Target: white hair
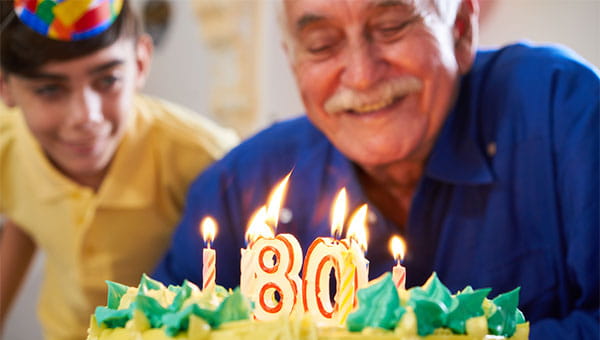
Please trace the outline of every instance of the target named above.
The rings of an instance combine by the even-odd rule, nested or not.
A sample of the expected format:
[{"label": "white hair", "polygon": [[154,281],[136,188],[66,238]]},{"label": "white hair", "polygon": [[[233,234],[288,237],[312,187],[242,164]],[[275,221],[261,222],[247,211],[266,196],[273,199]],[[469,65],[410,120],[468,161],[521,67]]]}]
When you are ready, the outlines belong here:
[{"label": "white hair", "polygon": [[456,18],[457,13],[461,2],[461,0],[433,0],[433,4],[440,18],[441,18],[448,24],[453,24]]},{"label": "white hair", "polygon": [[[453,25],[460,5],[463,0],[409,0],[414,2],[423,1],[429,1],[436,15],[449,25]],[[276,0],[274,3],[277,19],[280,29],[283,43],[288,49],[293,49],[292,38],[285,7],[285,2],[294,0]],[[289,50],[289,55],[290,57],[294,55],[293,51]],[[331,0],[324,0],[329,1]]]}]

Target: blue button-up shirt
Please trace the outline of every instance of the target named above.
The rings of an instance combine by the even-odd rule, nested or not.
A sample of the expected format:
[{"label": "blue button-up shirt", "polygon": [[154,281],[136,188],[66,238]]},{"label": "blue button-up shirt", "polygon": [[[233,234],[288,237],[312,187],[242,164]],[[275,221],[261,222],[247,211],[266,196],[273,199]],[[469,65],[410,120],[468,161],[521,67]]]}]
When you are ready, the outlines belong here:
[{"label": "blue button-up shirt", "polygon": [[[568,52],[554,48],[538,48],[520,44],[493,51],[480,51],[470,73],[463,78],[456,105],[450,113],[431,154],[413,199],[407,225],[402,227],[395,225],[370,204],[369,245],[370,279],[390,270],[395,263],[387,247],[391,234],[402,234],[408,246],[404,264],[407,271],[407,286],[421,285],[434,270],[453,293],[469,284],[475,288],[492,287],[490,298],[521,286],[520,307],[532,324],[531,339],[591,339],[599,335],[599,293],[600,289],[599,220],[599,79],[597,71]],[[219,223],[219,232],[214,243],[217,253],[217,283],[229,287],[239,285],[240,249],[245,247],[244,235],[249,218],[266,201],[269,190],[293,168],[285,205],[289,218],[280,220],[277,233],[288,232],[296,235],[305,251],[316,237],[330,235],[329,215],[334,196],[341,187],[347,187],[352,207],[369,203],[356,177],[354,165],[343,155],[304,117],[274,125],[242,144],[198,178],[190,189],[185,215],[174,236],[173,244],[154,275],[165,282],[179,284],[185,278],[200,284],[203,242],[198,230],[199,221],[206,215],[213,215]]]}]

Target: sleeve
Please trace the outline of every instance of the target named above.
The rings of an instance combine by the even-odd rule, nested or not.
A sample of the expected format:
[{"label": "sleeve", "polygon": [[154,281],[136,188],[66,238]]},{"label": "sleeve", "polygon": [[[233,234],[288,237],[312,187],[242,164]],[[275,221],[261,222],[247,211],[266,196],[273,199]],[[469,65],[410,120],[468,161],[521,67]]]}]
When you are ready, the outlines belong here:
[{"label": "sleeve", "polygon": [[600,95],[600,81],[597,71],[573,60],[555,69],[552,79],[552,111],[556,177],[559,200],[559,210],[561,214],[565,248],[565,265],[568,278],[566,291],[569,301],[569,310],[559,311],[566,317],[559,319],[545,319],[532,324],[530,340],[569,339],[596,339],[600,333],[599,307],[600,277],[599,229],[600,199],[599,167]]}]

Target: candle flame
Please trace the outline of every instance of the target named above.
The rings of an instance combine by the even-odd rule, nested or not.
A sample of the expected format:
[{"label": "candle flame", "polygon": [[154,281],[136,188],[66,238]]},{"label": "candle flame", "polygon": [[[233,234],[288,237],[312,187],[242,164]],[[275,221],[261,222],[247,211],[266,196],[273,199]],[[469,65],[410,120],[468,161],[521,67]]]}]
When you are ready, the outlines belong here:
[{"label": "candle flame", "polygon": [[208,245],[210,247],[211,242],[213,242],[217,232],[217,224],[214,218],[213,218],[209,216],[205,216],[201,222],[201,232],[203,236],[204,240]]},{"label": "candle flame", "polygon": [[249,226],[245,235],[246,241],[252,243],[261,236],[267,238],[274,238],[274,232],[271,228],[266,222],[267,216],[267,207],[263,206],[258,209],[250,220]]},{"label": "candle flame", "polygon": [[389,246],[395,260],[398,261],[402,261],[405,255],[406,249],[406,245],[404,241],[400,236],[395,235],[390,239]]},{"label": "candle flame", "polygon": [[348,207],[348,201],[346,189],[344,186],[337,194],[332,207],[331,216],[331,234],[335,239],[339,238],[342,233],[343,228],[347,212]]},{"label": "candle flame", "polygon": [[356,241],[362,250],[365,251],[367,250],[368,239],[367,232],[367,213],[368,211],[367,204],[364,204],[355,211],[350,219],[349,225],[347,233],[347,238]]},{"label": "candle flame", "polygon": [[281,206],[286,192],[288,182],[291,175],[291,170],[273,189],[270,194],[267,202],[265,223],[270,226],[274,231],[277,227]]}]

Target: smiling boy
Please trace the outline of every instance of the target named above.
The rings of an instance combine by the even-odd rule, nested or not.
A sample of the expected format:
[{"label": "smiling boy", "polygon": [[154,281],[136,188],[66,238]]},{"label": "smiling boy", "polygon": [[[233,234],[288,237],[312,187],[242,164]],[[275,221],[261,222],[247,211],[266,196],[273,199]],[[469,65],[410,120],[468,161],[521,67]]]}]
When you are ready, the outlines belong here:
[{"label": "smiling boy", "polygon": [[[0,212],[6,219],[0,238],[1,280],[0,322],[4,319],[34,253],[38,248],[46,254],[46,264],[38,313],[47,339],[84,339],[89,315],[106,297],[105,279],[132,284],[155,265],[159,255],[168,245],[170,233],[180,215],[189,181],[238,141],[236,135],[176,105],[138,94],[149,72],[152,52],[152,40],[139,30],[138,20],[127,3],[118,0],[86,1],[39,1],[1,2],[0,95],[9,108],[0,111]],[[45,29],[37,24],[48,21],[48,14],[55,18]],[[71,32],[64,25],[74,20]],[[85,2],[91,8],[77,8]]]}]

